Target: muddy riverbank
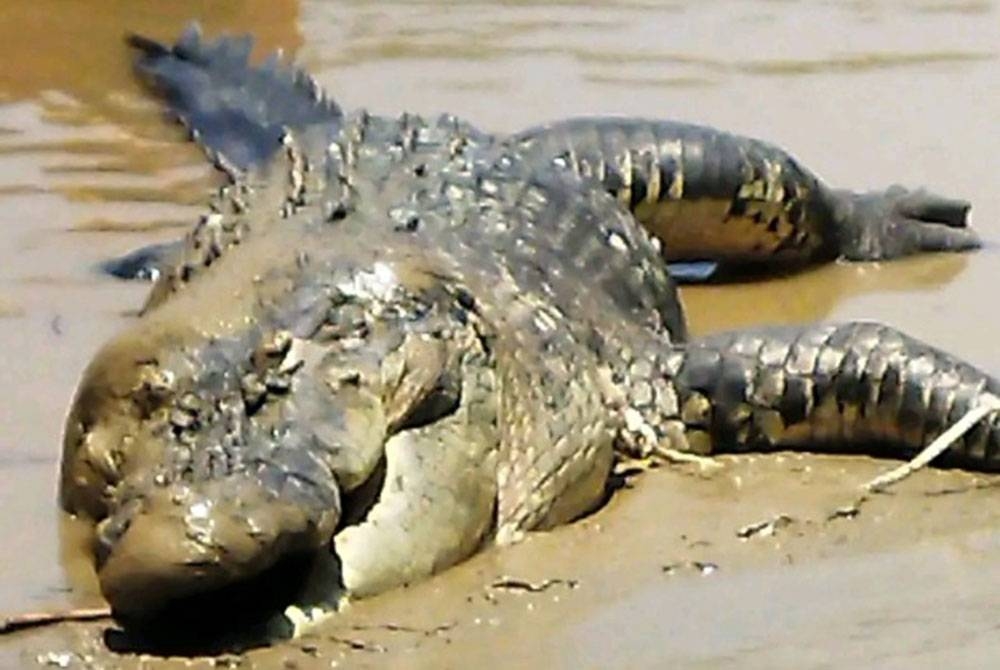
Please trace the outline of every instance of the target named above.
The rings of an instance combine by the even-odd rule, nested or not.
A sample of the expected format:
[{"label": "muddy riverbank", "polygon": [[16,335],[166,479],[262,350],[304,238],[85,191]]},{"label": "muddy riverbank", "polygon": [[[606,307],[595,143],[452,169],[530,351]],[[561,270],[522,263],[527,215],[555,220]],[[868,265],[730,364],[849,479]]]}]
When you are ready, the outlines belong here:
[{"label": "muddy riverbank", "polygon": [[[999,321],[991,298],[998,279],[1000,115],[1000,6],[993,2],[900,1],[886,2],[422,2],[212,2],[76,2],[10,0],[0,11],[0,534],[0,613],[95,602],[86,585],[65,575],[82,571],[71,543],[61,547],[54,489],[62,420],[78,377],[91,354],[140,305],[145,288],[102,279],[91,271],[98,260],[136,246],[177,236],[196,218],[215,180],[199,154],[132,80],[121,34],[132,29],[167,38],[196,16],[209,32],[250,30],[262,36],[262,52],[279,46],[296,53],[347,108],[365,105],[381,113],[452,111],[490,129],[510,131],[568,115],[616,113],[704,122],[777,142],[838,187],[881,188],[894,181],[967,198],[988,247],[975,255],[928,257],[881,265],[834,265],[798,276],[739,286],[690,288],[683,291],[695,333],[760,323],[863,318],[884,320],[1000,374]],[[771,455],[730,459],[719,473],[659,469],[636,477],[604,510],[571,527],[487,554],[419,586],[358,604],[317,637],[247,655],[240,667],[664,667],[985,667],[1000,654],[995,609],[1000,581],[1000,540],[996,480],[957,472],[924,471],[894,494],[875,498],[856,519],[826,518],[887,463],[856,457]],[[0,668],[68,663],[70,667],[189,667],[187,661],[109,654],[103,641],[104,623],[61,626],[0,639]],[[772,533],[740,539],[738,529],[782,516]]]}]

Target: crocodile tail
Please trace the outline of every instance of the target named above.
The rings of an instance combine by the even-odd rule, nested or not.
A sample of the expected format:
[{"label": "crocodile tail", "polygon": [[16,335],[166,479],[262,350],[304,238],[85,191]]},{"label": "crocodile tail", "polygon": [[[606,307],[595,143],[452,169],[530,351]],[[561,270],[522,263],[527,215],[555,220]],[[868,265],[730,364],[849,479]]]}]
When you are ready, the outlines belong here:
[{"label": "crocodile tail", "polygon": [[286,129],[300,130],[313,125],[328,124],[334,127],[343,115],[338,105],[326,97],[314,79],[304,72],[288,65],[276,54],[259,66],[252,66],[248,60],[253,44],[251,36],[223,37],[213,41],[204,40],[198,23],[191,23],[172,47],[134,33],[127,37],[127,43],[139,52],[136,68],[140,75],[165,98],[171,112],[189,131],[192,138],[200,144],[217,167],[233,177],[249,168],[262,165],[282,147],[281,139]]},{"label": "crocodile tail", "polygon": [[[836,325],[773,328],[715,335],[693,341],[682,350],[683,361],[674,380],[689,449],[701,452],[808,448],[823,450],[865,451],[908,456],[927,445],[974,408],[999,401],[1000,382],[968,364],[885,325],[859,322]],[[994,414],[953,443],[943,459],[954,465],[989,471],[1000,470],[1000,418]]]}]

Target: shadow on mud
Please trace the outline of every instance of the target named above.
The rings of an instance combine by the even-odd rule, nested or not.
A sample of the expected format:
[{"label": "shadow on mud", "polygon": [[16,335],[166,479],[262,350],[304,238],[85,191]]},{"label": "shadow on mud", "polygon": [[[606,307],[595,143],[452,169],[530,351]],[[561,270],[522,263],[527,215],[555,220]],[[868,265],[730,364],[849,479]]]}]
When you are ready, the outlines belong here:
[{"label": "shadow on mud", "polygon": [[292,623],[281,614],[285,607],[297,600],[312,569],[314,561],[312,555],[301,555],[288,558],[252,579],[176,601],[152,616],[140,620],[116,619],[120,626],[104,630],[104,642],[110,650],[119,653],[138,653],[159,656],[194,656],[241,652],[292,637]]}]

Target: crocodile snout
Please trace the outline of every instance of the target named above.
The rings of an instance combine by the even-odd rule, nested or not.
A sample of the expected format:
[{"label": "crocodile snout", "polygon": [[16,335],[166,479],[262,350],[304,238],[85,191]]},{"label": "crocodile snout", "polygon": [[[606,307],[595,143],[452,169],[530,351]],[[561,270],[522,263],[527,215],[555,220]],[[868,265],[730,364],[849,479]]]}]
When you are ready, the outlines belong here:
[{"label": "crocodile snout", "polygon": [[[119,620],[140,623],[168,620],[181,628],[206,619],[232,626],[254,611],[264,617],[290,595],[296,580],[268,576],[292,562],[307,560],[328,545],[340,518],[340,487],[337,476],[309,423],[299,420],[306,409],[316,415],[329,404],[322,385],[297,382],[298,368],[286,372],[269,358],[275,340],[283,344],[287,336],[262,335],[259,329],[230,337],[195,340],[161,328],[154,337],[141,330],[127,333],[108,344],[93,361],[80,384],[65,430],[60,496],[65,510],[96,522],[94,558],[101,589]],[[327,431],[344,443],[351,438],[331,428]],[[333,403],[328,422],[341,417]]]},{"label": "crocodile snout", "polygon": [[[328,541],[339,518],[339,505],[331,504],[318,518],[309,508],[280,500],[259,481],[241,474],[195,485],[180,483],[139,492],[98,525],[95,556],[101,589],[119,620],[139,623],[163,618],[168,613],[233,623],[233,617],[245,618],[255,611],[266,617],[268,609],[264,589],[272,585],[260,584],[260,578],[295,557],[307,558]],[[172,615],[174,625],[186,623],[180,618]],[[293,590],[294,582],[287,582],[282,587]]]}]

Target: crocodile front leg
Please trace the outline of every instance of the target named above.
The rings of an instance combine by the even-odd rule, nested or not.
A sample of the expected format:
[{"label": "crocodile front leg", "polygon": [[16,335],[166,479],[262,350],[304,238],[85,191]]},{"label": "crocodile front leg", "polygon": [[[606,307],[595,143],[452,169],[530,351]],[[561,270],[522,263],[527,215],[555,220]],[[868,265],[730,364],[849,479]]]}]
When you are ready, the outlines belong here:
[{"label": "crocodile front leg", "polygon": [[[888,447],[904,457],[925,446],[978,403],[997,400],[1000,383],[974,367],[885,325],[870,323],[840,324],[748,331],[712,336],[690,343],[678,353],[683,359],[675,379],[689,448],[704,451],[765,450],[802,447],[870,451],[873,446]],[[953,445],[947,455],[953,463],[984,470],[1000,470],[1000,419],[994,417],[981,423]]]},{"label": "crocodile front leg", "polygon": [[503,334],[490,344],[490,367],[463,364],[462,402],[457,412],[431,424],[397,434],[385,446],[387,471],[379,499],[362,523],[342,530],[334,539],[334,550],[341,564],[342,586],[348,596],[365,597],[429,576],[466,558],[493,532],[492,540],[501,545],[518,540],[524,533],[569,522],[598,505],[603,498],[612,461],[614,437],[621,421],[608,406],[609,384],[581,349],[565,357],[541,355],[546,342],[572,347],[570,340],[551,333],[546,337],[524,325],[517,335]]},{"label": "crocodile front leg", "polygon": [[632,212],[638,221],[660,239],[667,261],[713,260],[729,266],[764,266],[774,269],[842,257],[852,260],[882,260],[925,251],[959,251],[979,247],[979,237],[966,226],[969,203],[896,187],[881,193],[858,194],[830,189],[783,150],[771,144],[701,126],[665,121],[606,118],[579,118],[527,130],[508,139],[508,145],[537,161],[541,169],[554,166],[598,182]]},{"label": "crocodile front leg", "polygon": [[496,467],[497,437],[491,418],[483,423],[467,406],[456,413],[429,425],[397,433],[385,443],[385,478],[377,501],[360,523],[346,527],[333,538],[328,554],[324,552],[316,561],[294,604],[268,622],[270,635],[278,638],[295,637],[310,631],[336,613],[347,599],[363,598],[423,580],[466,559],[481,546],[491,527],[496,499]]},{"label": "crocodile front leg", "polygon": [[547,529],[572,521],[598,506],[605,495],[607,478],[612,465],[614,439],[622,421],[618,412],[609,409],[615,403],[606,374],[592,364],[587,351],[567,337],[531,332],[532,325],[525,323],[511,336],[497,345],[503,361],[498,376],[501,391],[499,412],[502,450],[497,476],[499,482],[495,541],[499,544],[515,543],[528,531]]},{"label": "crocodile front leg", "polygon": [[498,439],[493,373],[489,368],[465,364],[461,404],[455,413],[428,425],[397,433],[385,444],[386,464],[385,482],[378,501],[360,524],[343,529],[333,540],[333,549],[340,562],[342,586],[349,596],[358,597],[373,595],[403,584],[418,581],[455,564],[472,554],[481,543],[492,522],[496,493],[496,466]]}]

